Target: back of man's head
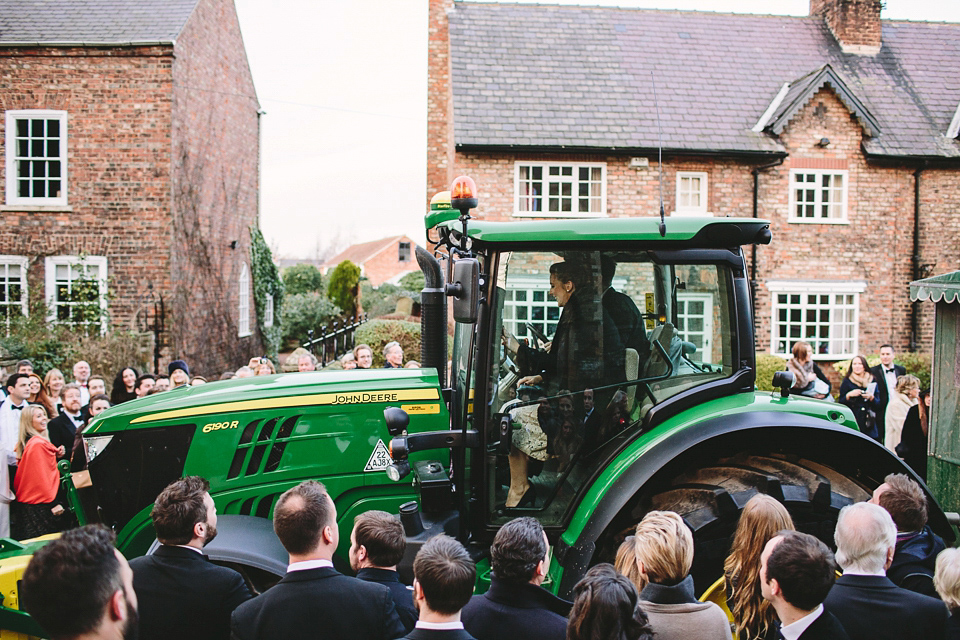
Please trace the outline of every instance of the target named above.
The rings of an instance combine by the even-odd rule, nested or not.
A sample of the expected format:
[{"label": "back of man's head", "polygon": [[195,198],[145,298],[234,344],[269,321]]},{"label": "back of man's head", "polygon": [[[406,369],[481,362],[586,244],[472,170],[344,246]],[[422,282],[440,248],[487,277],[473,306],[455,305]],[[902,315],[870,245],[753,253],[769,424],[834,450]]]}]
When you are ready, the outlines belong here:
[{"label": "back of man's head", "polygon": [[885,571],[888,551],[896,546],[896,527],[889,513],[878,505],[862,502],[844,507],[840,512],[835,533],[835,540],[837,547],[836,560],[844,571],[852,570],[863,573],[879,573]]},{"label": "back of man's head", "polygon": [[453,615],[460,611],[472,597],[476,574],[474,563],[461,543],[445,535],[438,535],[427,542],[419,551],[414,562],[414,576],[423,591],[423,596],[430,610],[443,615]]},{"label": "back of man's head", "polygon": [[537,520],[531,517],[521,517],[508,522],[498,531],[490,549],[493,574],[497,579],[508,583],[519,584],[530,582],[538,564],[546,557],[547,547],[542,526]]},{"label": "back of man's head", "polygon": [[396,566],[402,558],[406,547],[403,526],[397,517],[386,512],[373,510],[362,513],[355,518],[354,525],[354,535],[357,546],[365,546],[368,560],[376,567],[384,568]]},{"label": "back of man's head", "polygon": [[198,476],[188,476],[170,483],[161,493],[155,501],[151,516],[158,539],[161,543],[169,545],[185,545],[194,538],[194,525],[207,521],[207,509],[204,499],[205,494],[210,490],[208,480]]},{"label": "back of man's head", "polygon": [[287,552],[294,555],[304,555],[316,550],[320,544],[324,527],[336,527],[332,503],[323,484],[310,480],[290,489],[281,495],[274,510],[274,530]]},{"label": "back of man's head", "polygon": [[66,531],[59,539],[52,541],[37,551],[24,572],[20,589],[21,605],[48,634],[55,638],[68,638],[91,632],[98,627],[113,594],[123,589],[120,560],[116,557],[114,546],[115,534],[109,529],[95,524]]},{"label": "back of man's head", "polygon": [[791,605],[803,611],[811,611],[824,601],[835,580],[836,567],[833,554],[817,537],[794,531],[785,531],[779,534],[782,539],[773,549],[767,561],[766,580],[769,582],[774,579],[778,582],[784,599]]},{"label": "back of man's head", "polygon": [[885,479],[886,490],[881,493],[877,501],[879,505],[889,512],[899,532],[913,532],[920,531],[927,523],[927,510],[926,497],[918,484],[904,474],[890,474]]}]

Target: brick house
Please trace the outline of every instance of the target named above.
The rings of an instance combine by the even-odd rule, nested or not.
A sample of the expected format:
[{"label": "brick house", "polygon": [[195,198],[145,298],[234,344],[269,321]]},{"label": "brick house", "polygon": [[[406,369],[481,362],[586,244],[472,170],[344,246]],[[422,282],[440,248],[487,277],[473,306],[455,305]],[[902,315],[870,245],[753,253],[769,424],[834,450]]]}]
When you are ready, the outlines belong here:
[{"label": "brick house", "polygon": [[758,349],[785,356],[797,338],[810,339],[820,360],[833,361],[876,351],[881,343],[930,352],[933,313],[908,301],[909,281],[960,268],[960,63],[960,24],[880,21],[880,0],[812,0],[808,18],[591,7],[473,3],[430,0],[428,128],[428,199],[460,173],[474,177],[480,190],[479,216],[495,219],[658,215],[660,187],[657,105],[663,141],[663,200],[668,215],[756,216],[771,220],[775,242],[746,255],[754,284]]},{"label": "brick house", "polygon": [[395,283],[405,274],[419,270],[415,255],[416,244],[407,236],[401,235],[353,245],[326,261],[320,268],[321,272],[326,275],[346,259],[360,267],[362,276],[367,278],[372,285],[377,287],[386,282]]},{"label": "brick house", "polygon": [[[51,306],[50,321],[72,323],[71,307],[100,304],[113,328],[141,329],[152,300],[162,296],[166,307],[163,359],[184,358],[197,373],[214,374],[237,366],[263,350],[253,306],[250,266],[250,230],[258,221],[259,157],[259,108],[232,0],[156,0],[147,4],[118,0],[0,0],[0,103],[4,112],[1,161],[5,177],[0,212],[0,303],[4,318],[27,309],[27,299],[43,298]],[[97,285],[89,297],[78,296],[75,287],[86,278]]]}]

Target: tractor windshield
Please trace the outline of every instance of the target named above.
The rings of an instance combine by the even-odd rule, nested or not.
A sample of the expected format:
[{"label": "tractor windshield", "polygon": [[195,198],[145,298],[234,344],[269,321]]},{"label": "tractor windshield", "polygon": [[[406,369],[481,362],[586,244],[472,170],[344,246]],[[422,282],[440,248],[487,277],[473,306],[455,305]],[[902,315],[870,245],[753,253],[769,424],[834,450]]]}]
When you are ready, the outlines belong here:
[{"label": "tractor windshield", "polygon": [[[548,521],[560,516],[589,473],[584,460],[612,440],[638,426],[650,408],[687,389],[733,375],[736,368],[733,339],[732,275],[726,264],[684,264],[647,251],[570,251],[562,252],[514,252],[501,254],[496,279],[496,347],[500,356],[492,376],[494,412],[511,414],[514,426],[510,447],[503,447],[498,472],[487,477],[511,478],[511,482],[490,487],[494,505],[510,507],[519,499],[537,507]],[[526,491],[525,477],[540,486],[535,503]],[[523,456],[523,465],[512,458]]]}]

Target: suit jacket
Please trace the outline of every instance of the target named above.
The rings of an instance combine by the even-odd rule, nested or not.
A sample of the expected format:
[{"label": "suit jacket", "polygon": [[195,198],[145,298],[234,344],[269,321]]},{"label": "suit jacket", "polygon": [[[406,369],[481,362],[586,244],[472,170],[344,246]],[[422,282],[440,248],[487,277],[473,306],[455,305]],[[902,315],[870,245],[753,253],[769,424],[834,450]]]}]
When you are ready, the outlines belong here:
[{"label": "suit jacket", "polygon": [[366,568],[358,571],[356,577],[360,580],[382,584],[390,590],[398,614],[406,632],[411,632],[419,616],[413,604],[412,591],[399,580],[398,571],[375,568]]},{"label": "suit jacket", "polygon": [[478,640],[562,640],[566,637],[567,617],[572,604],[557,597],[540,587],[529,584],[518,585],[500,581],[492,576],[490,589],[485,594],[473,596],[460,614],[466,631]]},{"label": "suit jacket", "polygon": [[448,630],[442,630],[420,629],[415,628],[404,638],[411,640],[477,640],[465,631],[460,629]]},{"label": "suit jacket", "polygon": [[852,640],[940,640],[944,639],[948,613],[944,604],[938,600],[900,588],[884,576],[843,575],[835,582],[824,603],[824,607],[838,619]]},{"label": "suit jacket", "polygon": [[325,567],[287,573],[281,581],[260,596],[241,605],[234,611],[231,621],[232,638],[239,640],[270,640],[307,637],[328,640],[390,640],[404,636],[404,630],[395,608],[390,590],[385,586],[342,575],[333,568]]},{"label": "suit jacket", "polygon": [[212,564],[204,555],[182,547],[162,545],[154,554],[137,558],[129,562],[134,574],[134,586],[139,602],[139,633],[141,640],[228,639],[230,616],[236,607],[253,597],[238,571]]},{"label": "suit jacket", "polygon": [[798,640],[850,640],[850,638],[836,617],[829,612],[824,610],[821,614],[798,638]]},{"label": "suit jacket", "polygon": [[56,417],[49,421],[47,426],[50,440],[54,445],[58,447],[62,445],[65,449],[65,454],[64,459],[70,460],[74,443],[75,436],[77,429],[76,423],[65,413],[61,413]]},{"label": "suit jacket", "polygon": [[[877,383],[877,397],[879,404],[878,417],[883,415],[890,399],[890,395],[887,386],[882,363],[870,368],[870,371]],[[893,367],[897,377],[898,378],[906,374],[905,368],[900,365],[894,364]]]}]

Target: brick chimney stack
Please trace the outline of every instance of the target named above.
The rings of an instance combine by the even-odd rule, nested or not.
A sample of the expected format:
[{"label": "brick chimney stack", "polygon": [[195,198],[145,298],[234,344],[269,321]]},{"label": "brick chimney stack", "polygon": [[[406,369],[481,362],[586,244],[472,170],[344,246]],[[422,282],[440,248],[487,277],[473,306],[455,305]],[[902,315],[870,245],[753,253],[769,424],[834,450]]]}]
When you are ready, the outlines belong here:
[{"label": "brick chimney stack", "polygon": [[840,45],[843,52],[860,55],[876,55],[880,50],[882,43],[882,30],[880,17],[882,6],[882,0],[810,0],[810,16],[822,16],[830,30]]},{"label": "brick chimney stack", "polygon": [[454,0],[429,0],[428,35],[428,112],[427,135],[427,206],[433,195],[440,191],[448,190],[454,177],[455,146],[454,141],[453,103],[448,12],[454,10]]}]

